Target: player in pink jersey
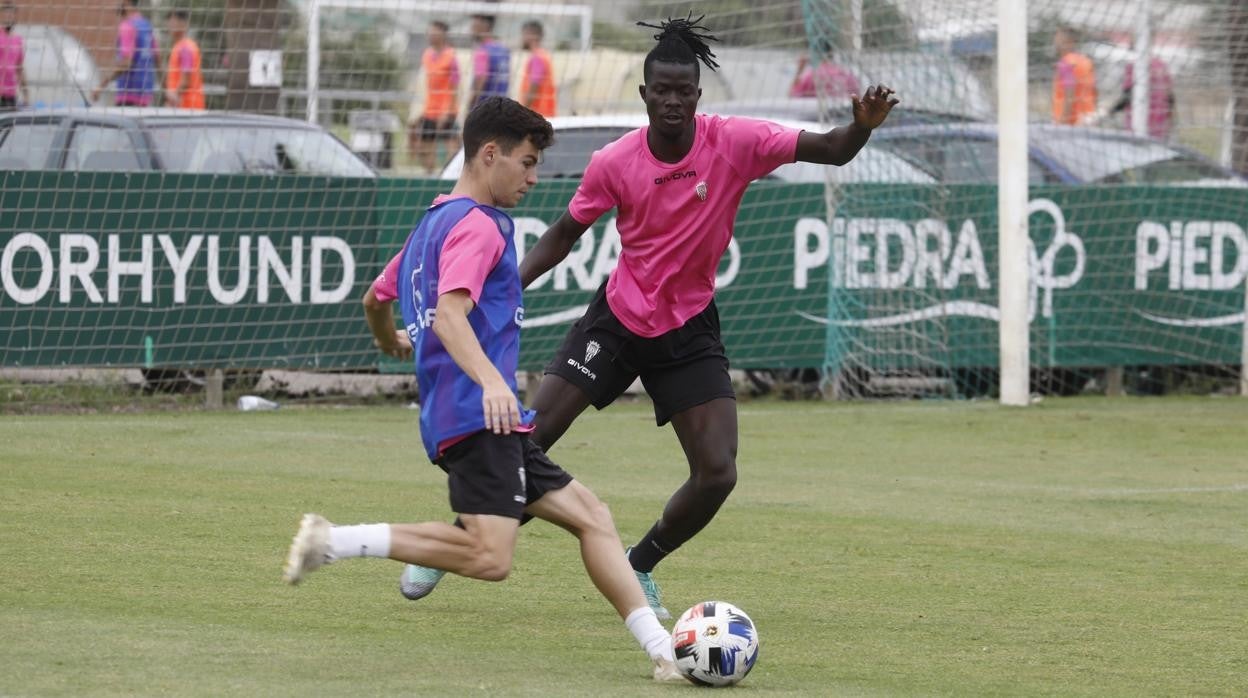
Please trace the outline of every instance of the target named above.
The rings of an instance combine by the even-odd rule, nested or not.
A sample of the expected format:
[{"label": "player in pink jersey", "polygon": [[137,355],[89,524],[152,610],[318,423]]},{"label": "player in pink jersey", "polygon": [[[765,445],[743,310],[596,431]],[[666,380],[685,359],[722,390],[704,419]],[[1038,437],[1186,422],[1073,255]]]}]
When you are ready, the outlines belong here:
[{"label": "player in pink jersey", "polygon": [[566,257],[576,241],[603,213],[616,208],[621,247],[618,265],[571,330],[548,368],[531,404],[537,412],[533,439],[544,448],[551,447],[590,404],[600,409],[611,403],[639,376],[653,402],[658,426],[671,421],[689,462],[690,477],[670,498],[659,520],[630,551],[629,560],[659,618],[669,617],[650,572],[658,562],[691,538],[709,523],[736,484],[737,420],[735,397],[713,296],[716,269],[729,244],[738,207],[748,183],[787,163],[798,161],[840,165],[850,162],[898,101],[888,86],[869,87],[862,98],[852,95],[854,122],[825,133],[799,132],[762,120],[698,115],[700,61],[713,70],[717,67],[707,41],[715,40],[697,20],[673,19],[655,27],[657,45],[645,58],[640,93],[649,115],[649,126],[627,134],[595,153],[567,210],[524,257],[519,270],[525,287]]}]

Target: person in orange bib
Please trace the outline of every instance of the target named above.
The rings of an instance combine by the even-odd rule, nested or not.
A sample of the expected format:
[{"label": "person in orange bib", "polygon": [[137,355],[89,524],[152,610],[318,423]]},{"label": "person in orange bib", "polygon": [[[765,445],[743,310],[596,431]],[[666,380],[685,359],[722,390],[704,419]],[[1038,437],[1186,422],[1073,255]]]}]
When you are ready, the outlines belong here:
[{"label": "person in orange bib", "polygon": [[453,151],[458,135],[456,124],[458,106],[460,75],[456,54],[448,39],[449,26],[444,21],[434,20],[429,25],[427,34],[429,43],[422,56],[421,62],[427,85],[427,89],[424,107],[418,121],[413,120],[409,127],[409,158],[418,161],[426,172],[435,173],[438,145],[443,144],[448,155]]},{"label": "person in orange bib", "polygon": [[1094,67],[1090,58],[1076,50],[1077,40],[1074,30],[1068,27],[1060,27],[1055,34],[1054,46],[1059,59],[1054,74],[1052,107],[1054,123],[1072,125],[1084,124],[1094,116],[1097,110],[1097,93]]},{"label": "person in orange bib", "polygon": [[166,16],[167,28],[174,44],[170,52],[166,74],[165,97],[165,105],[181,108],[201,110],[205,108],[205,103],[201,65],[201,53],[198,44],[188,35],[189,23],[189,13],[184,10],[172,10]]},{"label": "person in orange bib", "polygon": [[553,70],[553,64],[550,54],[541,46],[544,34],[543,25],[534,19],[523,24],[522,31],[523,48],[531,53],[525,65],[520,85],[519,102],[547,118],[556,116],[556,91]]}]

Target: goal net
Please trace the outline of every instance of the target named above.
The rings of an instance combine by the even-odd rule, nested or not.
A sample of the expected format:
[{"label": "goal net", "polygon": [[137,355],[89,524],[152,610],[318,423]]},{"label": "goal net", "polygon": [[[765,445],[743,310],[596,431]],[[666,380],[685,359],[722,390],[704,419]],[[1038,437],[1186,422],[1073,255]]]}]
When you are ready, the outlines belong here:
[{"label": "goal net", "polygon": [[[1028,317],[1032,392],[1062,394],[1093,388],[1147,392],[1230,388],[1244,351],[1248,240],[1245,235],[1243,84],[1248,74],[1243,8],[1232,2],[1105,1],[1029,0],[1025,4],[1027,25],[1028,199]],[[827,258],[827,313],[810,321],[827,323],[827,366],[841,394],[888,392],[974,396],[996,393],[1000,288],[998,242],[997,1],[811,0],[805,2],[810,58],[825,74],[814,82],[817,101],[835,111],[852,79],[890,84],[903,99],[889,128],[879,130],[868,146],[920,168],[935,181],[920,187],[866,186],[828,181],[829,217],[804,243],[815,259]]]},{"label": "goal net", "polygon": [[[902,102],[854,160],[843,168],[794,163],[750,185],[715,283],[729,357],[762,391],[783,383],[799,392],[838,395],[982,396],[998,391],[999,326],[996,0],[806,0],[453,2],[445,0],[143,0],[125,8],[80,0],[18,1],[13,32],[23,40],[22,85],[0,73],[0,98],[12,93],[17,109],[0,114],[0,407],[76,401],[74,390],[31,383],[105,380],[117,394],[163,386],[196,389],[224,370],[225,390],[277,389],[282,370],[401,375],[411,366],[378,357],[361,317],[358,301],[437,194],[448,190],[462,163],[456,140],[474,90],[502,92],[552,111],[558,139],[538,171],[543,181],[514,212],[517,244],[523,253],[566,208],[591,152],[646,121],[638,87],[654,31],[635,22],[704,15],[721,68],[701,71],[701,112],[771,120],[816,133],[854,120],[849,95],[880,83],[892,87]],[[1027,1],[1029,138],[1028,319],[1032,388],[1035,392],[1217,390],[1230,386],[1244,360],[1247,188],[1248,163],[1248,11],[1232,1]],[[539,371],[619,257],[619,241],[611,212],[591,228],[565,261],[527,292],[522,369]]]}]

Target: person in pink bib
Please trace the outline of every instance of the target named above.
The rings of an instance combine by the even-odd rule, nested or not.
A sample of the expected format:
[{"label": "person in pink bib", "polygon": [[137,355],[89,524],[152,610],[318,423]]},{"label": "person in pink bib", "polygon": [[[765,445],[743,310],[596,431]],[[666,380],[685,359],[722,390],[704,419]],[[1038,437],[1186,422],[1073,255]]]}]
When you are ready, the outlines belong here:
[{"label": "person in pink bib", "polygon": [[17,108],[19,94],[25,104],[30,105],[29,92],[24,73],[24,63],[25,53],[22,37],[15,33],[17,8],[11,1],[0,2],[0,112],[10,111]]},{"label": "person in pink bib", "polygon": [[[671,422],[689,462],[689,478],[672,494],[659,519],[629,552],[629,561],[659,618],[670,618],[651,573],[657,564],[708,525],[736,484],[737,411],[714,295],[716,269],[729,245],[738,208],[748,184],[782,165],[797,161],[842,165],[853,159],[898,101],[886,85],[869,87],[861,98],[852,94],[853,122],[823,134],[792,130],[767,121],[697,114],[701,62],[714,71],[718,66],[707,42],[718,40],[692,17],[643,26],[658,29],[657,44],[645,58],[640,92],[650,124],[625,135],[595,153],[567,210],[525,256],[519,268],[525,287],[563,260],[583,233],[604,214],[615,208],[621,247],[618,264],[569,333],[547,369],[531,405],[536,412],[534,442],[549,449],[587,407],[606,408],[639,377],[653,402],[657,425]],[[408,570],[413,578],[429,578],[418,570]]]}]

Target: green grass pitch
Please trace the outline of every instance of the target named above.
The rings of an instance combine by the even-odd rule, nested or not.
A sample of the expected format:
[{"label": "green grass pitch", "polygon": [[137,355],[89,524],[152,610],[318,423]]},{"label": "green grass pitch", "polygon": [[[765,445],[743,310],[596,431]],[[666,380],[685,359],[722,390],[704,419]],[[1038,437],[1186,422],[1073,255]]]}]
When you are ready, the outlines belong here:
[{"label": "green grass pitch", "polygon": [[[763,640],[759,665],[737,691],[744,695],[1248,695],[1248,400],[1208,399],[1051,400],[1024,411],[974,403],[742,404],[739,486],[711,527],[657,570],[669,606],[677,613],[700,599],[727,599],[753,615]],[[398,562],[353,560],[326,568],[295,589],[279,583],[281,561],[300,514],[314,509],[339,522],[447,520],[445,484],[419,448],[415,412],[397,408],[317,409],[258,413],[197,413],[0,418],[0,695],[621,695],[693,695],[694,687],[650,685],[645,657],[582,572],[571,537],[546,523],[523,530],[512,576],[498,585],[449,577],[435,594],[414,605],[397,594]],[[655,518],[686,469],[671,429],[656,430],[646,404],[587,414],[551,454],[610,503],[625,543],[633,542]]]}]

